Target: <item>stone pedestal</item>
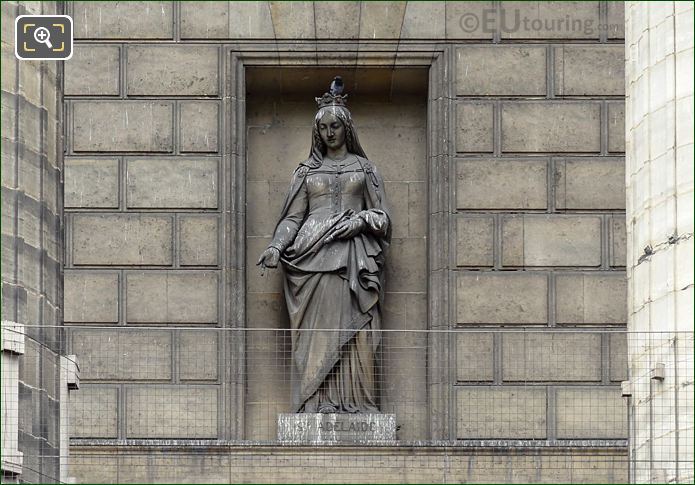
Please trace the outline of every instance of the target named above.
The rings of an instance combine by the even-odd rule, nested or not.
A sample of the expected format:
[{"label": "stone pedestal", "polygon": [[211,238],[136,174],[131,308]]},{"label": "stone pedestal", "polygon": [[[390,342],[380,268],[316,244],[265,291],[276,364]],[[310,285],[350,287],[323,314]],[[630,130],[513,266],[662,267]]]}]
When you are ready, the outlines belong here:
[{"label": "stone pedestal", "polygon": [[331,444],[394,444],[396,439],[396,419],[394,414],[337,414],[304,413],[300,414],[278,414],[278,442],[285,444],[310,444],[314,445]]}]

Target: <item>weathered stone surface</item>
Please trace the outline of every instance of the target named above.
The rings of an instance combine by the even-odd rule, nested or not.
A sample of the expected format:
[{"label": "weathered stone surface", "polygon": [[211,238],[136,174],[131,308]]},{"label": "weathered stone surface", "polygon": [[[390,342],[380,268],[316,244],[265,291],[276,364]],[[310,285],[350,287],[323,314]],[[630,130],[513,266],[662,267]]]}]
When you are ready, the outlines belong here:
[{"label": "weathered stone surface", "polygon": [[230,2],[224,1],[207,2],[187,1],[180,1],[180,26],[182,39],[223,39],[229,37],[229,6]]},{"label": "weathered stone surface", "polygon": [[172,235],[173,227],[172,218],[168,216],[111,214],[107,215],[91,215],[75,214],[72,219],[73,263],[77,265],[172,265]]},{"label": "weathered stone surface", "polygon": [[341,414],[301,413],[303,414],[279,414],[277,418],[277,439],[280,443],[291,444],[329,445],[341,443],[345,444],[352,443],[368,445],[373,444],[385,444],[394,443],[396,438],[396,416],[392,414],[371,413]]},{"label": "weathered stone surface", "polygon": [[468,387],[460,387],[456,390],[457,410],[457,439],[488,439],[504,438],[529,439],[536,438],[541,439],[547,437],[546,424],[546,388],[498,387]]},{"label": "weathered stone surface", "polygon": [[118,323],[118,274],[113,272],[64,271],[64,321],[72,323]]},{"label": "weathered stone surface", "polygon": [[445,31],[447,40],[464,39],[492,39],[495,31],[495,27],[494,12],[494,7],[493,2],[487,1],[457,1],[457,2],[445,2],[445,14],[446,18]]},{"label": "weathered stone surface", "polygon": [[288,2],[273,2],[269,2],[274,34],[275,39],[311,39],[316,37],[316,33],[313,2],[306,1],[289,3]]},{"label": "weathered stone surface", "polygon": [[458,273],[457,278],[457,323],[464,324],[500,323],[523,324],[546,323],[548,318],[547,311],[547,277],[543,274],[517,273]]},{"label": "weathered stone surface", "polygon": [[396,292],[400,291],[407,292],[417,292],[426,291],[427,282],[426,271],[426,240],[423,238],[403,238],[391,240],[390,252],[386,268],[386,279],[387,283],[386,290]]},{"label": "weathered stone surface", "polygon": [[186,381],[211,380],[217,380],[218,376],[218,332],[207,331],[203,332],[189,331],[181,331],[179,338],[179,347],[178,351],[179,361],[179,378]]},{"label": "weathered stone surface", "polygon": [[74,119],[73,144],[76,152],[124,151],[139,151],[170,152],[173,148],[172,128],[173,114],[171,103],[165,102],[137,101],[118,101],[114,102],[96,101],[81,101],[72,104]]},{"label": "weathered stone surface", "polygon": [[456,222],[456,266],[492,266],[494,263],[494,219],[491,217],[457,217]]},{"label": "weathered stone surface", "polygon": [[598,152],[600,148],[600,105],[595,102],[544,102],[502,103],[502,152]]},{"label": "weathered stone surface", "polygon": [[182,102],[180,105],[181,119],[180,128],[181,132],[180,137],[180,147],[182,152],[209,152],[213,153],[218,151],[218,128],[219,106],[218,102]]},{"label": "weathered stone surface", "polygon": [[187,271],[174,273],[150,272],[130,273],[126,275],[126,283],[127,305],[126,318],[128,323],[216,323],[218,319],[218,280],[217,273],[210,272]]},{"label": "weathered stone surface", "polygon": [[445,25],[447,4],[443,1],[419,2],[406,2],[406,8],[400,35],[401,39],[444,39],[446,36]]},{"label": "weathered stone surface", "polygon": [[527,95],[546,96],[546,49],[542,46],[501,46],[471,46],[459,47],[456,51],[456,94],[470,96],[516,96]]},{"label": "weathered stone surface", "polygon": [[[547,205],[547,160],[471,160],[467,159],[457,161],[456,174],[456,208],[461,209],[545,209]],[[495,191],[489,188],[495,186]]]},{"label": "weathered stone surface", "polygon": [[589,159],[584,158],[580,159],[562,159],[555,162],[556,207],[560,209],[599,209],[604,210],[625,208],[625,163],[623,158],[603,158]]},{"label": "weathered stone surface", "polygon": [[493,111],[494,107],[492,103],[479,103],[459,103],[456,108],[457,118],[456,147],[457,152],[493,152]]},{"label": "weathered stone surface", "polygon": [[117,426],[118,422],[118,391],[115,387],[98,386],[83,384],[79,391],[70,393],[69,408],[70,437],[81,438],[117,438],[118,434]]},{"label": "weathered stone surface", "polygon": [[130,329],[99,329],[97,330],[75,330],[72,335],[72,352],[77,355],[80,368],[80,378],[86,380],[112,380],[167,381],[171,379],[172,335],[167,331],[141,331]]},{"label": "weathered stone surface", "polygon": [[186,266],[212,266],[217,265],[218,259],[218,240],[219,236],[218,221],[218,216],[214,215],[210,216],[179,216],[179,260],[181,265]]},{"label": "weathered stone surface", "polygon": [[184,387],[164,386],[155,387],[131,387],[126,390],[126,437],[131,438],[217,438],[217,388],[209,386]]},{"label": "weathered stone surface", "polygon": [[625,102],[616,102],[614,103],[607,103],[608,113],[607,112],[608,136],[608,151],[612,153],[620,153],[625,152]]},{"label": "weathered stone surface", "polygon": [[[127,91],[128,95],[166,95],[170,96],[191,95],[203,96],[208,95],[217,95],[219,91],[218,82],[218,48],[210,46],[129,46],[127,53],[127,70],[128,74]],[[161,79],[166,79],[165,84]]]},{"label": "weathered stone surface", "polygon": [[627,288],[625,276],[623,272],[614,273],[582,274],[559,274],[556,278],[556,318],[558,323],[577,324],[608,324],[625,323],[627,319],[626,303],[627,299]]},{"label": "weathered stone surface", "polygon": [[396,1],[380,1],[378,2],[362,2],[360,10],[360,37],[366,39],[396,39],[400,38],[401,30],[407,3]]},{"label": "weathered stone surface", "polygon": [[456,333],[456,356],[457,380],[461,382],[472,381],[492,381],[494,376],[493,333],[465,332]]},{"label": "weathered stone surface", "polygon": [[611,245],[610,262],[611,266],[626,266],[627,260],[626,250],[627,242],[626,225],[625,216],[614,216],[611,218],[610,237]]},{"label": "weathered stone surface", "polygon": [[502,224],[502,264],[510,266],[599,266],[601,262],[601,218],[593,216],[526,215],[504,217]]},{"label": "weathered stone surface", "polygon": [[569,2],[557,1],[543,2],[545,1],[526,2],[505,1],[501,6],[499,25],[502,39],[540,39],[544,38],[589,39],[598,39],[600,35],[599,14],[599,1],[573,1]]},{"label": "weathered stone surface", "polygon": [[66,157],[64,163],[64,207],[69,208],[119,208],[119,160],[114,158],[76,158]]},{"label": "weathered stone surface", "polygon": [[218,204],[218,172],[219,160],[215,158],[174,158],[170,159],[128,159],[126,163],[127,203],[128,208],[216,208]]},{"label": "weathered stone surface", "polygon": [[269,5],[268,1],[258,1],[256,2],[228,2],[229,12],[230,28],[229,32],[231,38],[242,38],[275,39],[275,33]]},{"label": "weathered stone surface", "polygon": [[510,333],[502,335],[502,381],[601,381],[601,335],[597,333],[574,333],[562,332],[544,333],[531,332],[527,333]]},{"label": "weathered stone surface", "polygon": [[619,1],[607,1],[607,23],[608,29],[607,33],[609,39],[623,39],[625,36],[625,2]]},{"label": "weathered stone surface", "polygon": [[71,60],[65,63],[64,95],[119,95],[120,72],[119,61],[121,49],[117,46],[107,46],[76,44]]},{"label": "weathered stone surface", "polygon": [[557,408],[557,436],[561,439],[616,438],[627,438],[627,406],[625,401],[621,396],[620,387],[611,387],[585,388],[560,388],[556,390]]},{"label": "weathered stone surface", "polygon": [[567,45],[554,48],[555,70],[555,94],[561,96],[604,95],[624,95],[625,91],[624,50],[624,45],[605,45],[585,46]]},{"label": "weathered stone surface", "polygon": [[359,36],[361,2],[355,1],[327,1],[323,2],[314,2],[313,4],[316,27],[316,35],[318,39],[338,39],[342,40],[355,39]]},{"label": "weathered stone surface", "polygon": [[76,39],[173,39],[173,6],[171,1],[159,1],[140,4],[125,1],[107,2],[109,1],[91,2],[74,2],[73,13],[75,31],[74,35]]},{"label": "weathered stone surface", "polygon": [[620,382],[628,379],[628,334],[626,333],[611,333],[609,341],[610,348],[609,352],[610,358],[610,380],[614,382]]}]

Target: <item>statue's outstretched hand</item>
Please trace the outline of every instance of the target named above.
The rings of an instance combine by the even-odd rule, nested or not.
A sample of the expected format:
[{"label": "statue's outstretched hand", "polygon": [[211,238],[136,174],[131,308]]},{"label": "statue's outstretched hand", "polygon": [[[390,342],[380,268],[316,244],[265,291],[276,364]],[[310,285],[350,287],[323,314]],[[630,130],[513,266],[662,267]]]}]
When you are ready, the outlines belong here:
[{"label": "statue's outstretched hand", "polygon": [[366,222],[360,217],[354,217],[339,224],[328,236],[325,241],[327,243],[337,239],[348,239],[357,235],[364,231],[366,227]]},{"label": "statue's outstretched hand", "polygon": [[277,248],[273,247],[268,247],[261,255],[258,260],[256,264],[261,266],[261,268],[276,268],[278,264],[280,257],[280,252]]}]

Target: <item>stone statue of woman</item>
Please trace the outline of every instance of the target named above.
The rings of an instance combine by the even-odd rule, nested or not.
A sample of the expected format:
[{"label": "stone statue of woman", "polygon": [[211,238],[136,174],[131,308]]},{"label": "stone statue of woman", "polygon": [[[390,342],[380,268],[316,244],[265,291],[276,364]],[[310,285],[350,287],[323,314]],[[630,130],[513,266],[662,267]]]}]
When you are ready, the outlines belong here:
[{"label": "stone statue of woman", "polygon": [[375,356],[380,340],[381,317],[380,305],[383,300],[385,254],[390,242],[391,218],[386,204],[383,180],[361,146],[346,104],[347,95],[341,95],[342,81],[336,76],[329,92],[316,99],[318,107],[313,126],[310,157],[295,170],[272,241],[256,264],[274,269],[281,261],[284,269],[284,290],[292,331],[293,373],[292,394],[294,413],[368,413],[379,412],[375,390]]}]

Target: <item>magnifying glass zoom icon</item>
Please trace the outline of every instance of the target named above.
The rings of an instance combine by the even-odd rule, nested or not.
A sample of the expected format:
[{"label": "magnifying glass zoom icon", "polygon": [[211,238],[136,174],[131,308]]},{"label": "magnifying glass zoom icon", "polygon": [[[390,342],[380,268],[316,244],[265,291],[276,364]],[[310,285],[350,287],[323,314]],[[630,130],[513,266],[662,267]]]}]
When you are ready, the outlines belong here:
[{"label": "magnifying glass zoom icon", "polygon": [[50,41],[50,32],[47,28],[43,27],[38,27],[34,32],[33,36],[36,42],[45,44],[52,49],[52,44]]}]

